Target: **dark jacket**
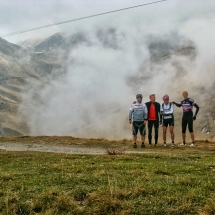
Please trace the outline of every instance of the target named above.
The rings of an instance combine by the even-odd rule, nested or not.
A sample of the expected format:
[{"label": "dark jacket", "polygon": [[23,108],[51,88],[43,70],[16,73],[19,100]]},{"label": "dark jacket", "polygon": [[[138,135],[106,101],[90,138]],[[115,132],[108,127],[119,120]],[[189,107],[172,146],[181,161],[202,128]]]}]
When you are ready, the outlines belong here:
[{"label": "dark jacket", "polygon": [[[157,121],[161,121],[160,108],[160,103],[156,102],[154,102],[156,111],[156,115]],[[148,111],[148,117],[149,119],[149,114],[150,110],[151,102],[147,102],[144,104],[146,104]]]}]

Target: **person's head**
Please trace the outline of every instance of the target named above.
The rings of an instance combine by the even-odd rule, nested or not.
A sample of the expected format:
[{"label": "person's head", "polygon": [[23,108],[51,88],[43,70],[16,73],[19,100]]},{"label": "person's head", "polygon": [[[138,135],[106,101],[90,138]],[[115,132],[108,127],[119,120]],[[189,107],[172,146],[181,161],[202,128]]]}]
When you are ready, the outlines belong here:
[{"label": "person's head", "polygon": [[155,102],[155,94],[150,94],[150,96],[149,97],[151,102]]},{"label": "person's head", "polygon": [[182,95],[184,98],[185,99],[189,98],[188,97],[188,92],[186,91],[185,90],[182,94]]},{"label": "person's head", "polygon": [[136,97],[138,103],[141,103],[142,101],[142,94],[137,94]]},{"label": "person's head", "polygon": [[163,100],[166,105],[169,101],[169,96],[166,94],[165,94],[162,99],[163,99]]}]

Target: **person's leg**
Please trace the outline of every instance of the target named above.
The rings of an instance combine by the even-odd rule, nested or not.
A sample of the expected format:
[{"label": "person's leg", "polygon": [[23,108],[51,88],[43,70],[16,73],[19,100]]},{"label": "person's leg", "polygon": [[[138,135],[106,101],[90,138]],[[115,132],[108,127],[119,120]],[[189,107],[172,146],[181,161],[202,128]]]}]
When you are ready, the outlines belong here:
[{"label": "person's leg", "polygon": [[148,124],[148,141],[151,146],[152,136],[152,131],[153,121],[150,121],[149,119]]},{"label": "person's leg", "polygon": [[192,132],[190,133],[193,144],[195,140],[195,137],[194,132]]},{"label": "person's leg", "polygon": [[141,135],[142,145],[145,141],[145,135]]},{"label": "person's leg", "polygon": [[145,137],[146,131],[145,124],[144,126],[143,121],[139,128],[141,136],[142,143],[146,142],[145,141]]},{"label": "person's leg", "polygon": [[165,144],[166,142],[166,137],[167,127],[165,126],[163,126],[163,140]]},{"label": "person's leg", "polygon": [[158,141],[158,137],[159,125],[159,121],[154,121],[155,137],[155,145],[157,145]]},{"label": "person's leg", "polygon": [[182,117],[182,138],[184,146],[186,143],[186,133],[187,123],[187,119],[184,117]]},{"label": "person's leg", "polygon": [[190,117],[188,123],[188,127],[192,141],[191,145],[194,145],[195,138],[193,130],[193,121],[192,117]]},{"label": "person's leg", "polygon": [[163,124],[163,138],[164,144],[163,142],[163,147],[166,147],[166,136],[167,126]]},{"label": "person's leg", "polygon": [[135,122],[132,123],[132,127],[133,141],[133,148],[137,148],[136,142],[137,140],[138,126]]},{"label": "person's leg", "polygon": [[133,143],[135,143],[136,145],[137,135],[133,135]]},{"label": "person's leg", "polygon": [[183,133],[182,131],[182,137],[183,143],[186,142],[186,133]]},{"label": "person's leg", "polygon": [[141,124],[139,126],[140,133],[141,137],[142,145],[141,143],[141,148],[145,148],[145,143],[144,145],[145,140],[145,136],[146,132],[145,130],[145,126],[142,121]]},{"label": "person's leg", "polygon": [[171,137],[172,143],[174,143],[174,126],[170,126],[169,129]]}]

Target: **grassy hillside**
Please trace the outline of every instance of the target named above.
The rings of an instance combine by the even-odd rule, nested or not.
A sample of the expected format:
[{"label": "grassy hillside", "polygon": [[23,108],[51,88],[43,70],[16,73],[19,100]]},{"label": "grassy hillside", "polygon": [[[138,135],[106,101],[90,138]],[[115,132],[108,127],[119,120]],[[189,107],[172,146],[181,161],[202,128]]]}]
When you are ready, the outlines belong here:
[{"label": "grassy hillside", "polygon": [[184,214],[215,214],[215,183],[214,179],[215,171],[215,147],[212,145],[208,146],[198,144],[202,146],[198,148],[185,148],[165,149],[157,148],[154,153],[109,155],[71,155],[46,153],[20,152],[12,152],[0,151],[1,172],[0,181],[0,214],[44,214],[48,215],[61,214],[130,214]]}]

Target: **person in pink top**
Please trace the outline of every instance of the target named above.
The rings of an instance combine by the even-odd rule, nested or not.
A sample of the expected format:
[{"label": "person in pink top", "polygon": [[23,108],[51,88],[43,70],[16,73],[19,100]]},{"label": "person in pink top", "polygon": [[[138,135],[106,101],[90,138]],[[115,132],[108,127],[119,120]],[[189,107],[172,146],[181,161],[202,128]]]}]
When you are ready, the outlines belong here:
[{"label": "person in pink top", "polygon": [[163,146],[166,147],[166,136],[168,126],[169,128],[169,129],[171,137],[172,143],[172,147],[176,146],[175,145],[174,140],[174,114],[173,116],[174,109],[174,105],[170,102],[169,101],[169,96],[166,94],[165,94],[162,99],[163,99],[164,103],[161,105],[160,110],[162,118],[163,132],[163,139],[164,143]]}]

